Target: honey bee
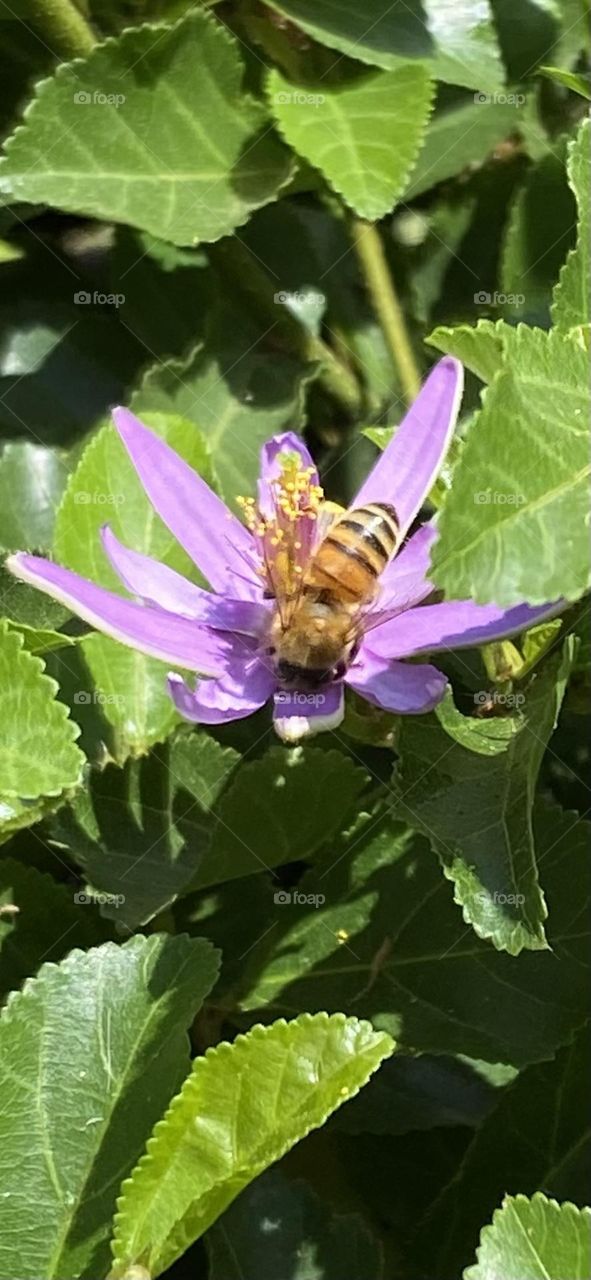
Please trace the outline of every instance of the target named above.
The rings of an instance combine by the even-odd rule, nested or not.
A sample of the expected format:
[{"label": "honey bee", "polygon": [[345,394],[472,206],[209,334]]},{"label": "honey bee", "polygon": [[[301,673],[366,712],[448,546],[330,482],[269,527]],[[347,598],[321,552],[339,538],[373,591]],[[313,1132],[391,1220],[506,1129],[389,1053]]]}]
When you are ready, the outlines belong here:
[{"label": "honey bee", "polygon": [[399,522],[393,506],[381,503],[369,503],[362,507],[346,511],[336,517],[308,561],[296,593],[277,600],[277,610],[272,624],[270,653],[278,679],[285,686],[313,689],[332,678],[341,676],[354,653],[362,628],[363,610],[375,600],[380,576],[392,558],[399,544]]}]

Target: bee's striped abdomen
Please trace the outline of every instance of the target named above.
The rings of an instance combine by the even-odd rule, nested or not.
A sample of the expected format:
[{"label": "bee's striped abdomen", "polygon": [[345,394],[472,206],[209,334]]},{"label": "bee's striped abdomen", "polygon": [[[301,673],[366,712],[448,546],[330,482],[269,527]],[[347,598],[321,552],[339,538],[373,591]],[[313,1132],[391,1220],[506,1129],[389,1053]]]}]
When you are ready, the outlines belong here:
[{"label": "bee's striped abdomen", "polygon": [[346,512],[336,520],[319,546],[307,571],[304,583],[306,589],[329,592],[346,603],[361,604],[373,597],[378,579],[394,553],[398,542],[398,522],[394,508],[385,504],[374,503]]}]

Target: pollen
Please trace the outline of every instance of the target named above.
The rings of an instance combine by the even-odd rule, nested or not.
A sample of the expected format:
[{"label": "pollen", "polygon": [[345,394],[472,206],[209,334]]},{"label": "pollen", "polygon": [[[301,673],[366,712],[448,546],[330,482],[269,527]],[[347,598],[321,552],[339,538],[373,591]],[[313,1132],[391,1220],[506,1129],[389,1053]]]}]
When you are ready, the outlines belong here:
[{"label": "pollen", "polygon": [[316,469],[312,466],[304,466],[298,453],[285,451],[277,457],[275,477],[262,482],[268,496],[264,514],[254,497],[239,496],[237,500],[245,525],[254,534],[264,566],[263,573],[270,591],[277,598],[292,595],[299,590],[314,541],[314,535],[310,526],[316,521],[324,500],[323,488],[317,483]]}]

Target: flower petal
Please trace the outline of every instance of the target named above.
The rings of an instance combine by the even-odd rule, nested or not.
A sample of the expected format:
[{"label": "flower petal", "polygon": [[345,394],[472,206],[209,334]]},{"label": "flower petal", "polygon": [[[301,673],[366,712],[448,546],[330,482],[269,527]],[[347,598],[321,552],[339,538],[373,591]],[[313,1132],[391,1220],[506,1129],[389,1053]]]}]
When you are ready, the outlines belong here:
[{"label": "flower petal", "polygon": [[261,593],[261,582],[257,580],[252,536],[202,478],[173,450],[125,408],[117,408],[113,410],[113,420],[150,502],[176,539],[184,548],[216,591],[226,591],[229,585],[237,598],[258,598]]},{"label": "flower petal", "polygon": [[258,501],[261,512],[266,518],[272,518],[274,511],[273,493],[270,482],[280,477],[280,468],[277,461],[279,455],[283,453],[297,454],[301,460],[302,468],[313,468],[312,483],[318,485],[318,474],[313,460],[303,440],[293,432],[284,432],[273,437],[262,446],[260,458],[260,479],[258,483]]},{"label": "flower petal", "polygon": [[436,524],[432,521],[421,526],[385,569],[380,579],[380,592],[377,604],[380,610],[401,603],[410,608],[417,604],[435,589],[427,576],[430,564],[430,551],[437,535]]},{"label": "flower petal", "polygon": [[276,732],[283,741],[293,743],[321,732],[335,729],[342,722],[344,715],[344,688],[342,682],[325,685],[322,690],[316,693],[280,690],[275,694],[273,719]]},{"label": "flower petal", "polygon": [[410,610],[376,628],[371,634],[371,651],[384,657],[401,657],[423,652],[476,646],[512,635],[555,616],[564,606],[563,601],[537,607],[520,605],[505,609],[495,605],[479,605],[469,601],[446,601],[438,604],[426,605]]},{"label": "flower petal", "polygon": [[198,681],[194,692],[180,676],[172,673],[169,677],[169,690],[178,711],[187,720],[205,724],[218,724],[242,718],[252,714],[267,702],[271,696],[275,685],[274,677],[267,667],[257,659],[253,659],[240,668],[232,667],[219,679]]},{"label": "flower petal", "polygon": [[428,664],[413,665],[395,661],[385,661],[364,648],[346,676],[347,683],[362,697],[383,709],[400,714],[419,714],[432,710],[443,698],[447,685],[447,678],[434,667]]},{"label": "flower petal", "polygon": [[432,370],[413,404],[402,421],[389,445],[385,448],[356,497],[352,505],[358,507],[370,502],[389,502],[395,507],[403,536],[422,505],[436,478],[450,443],[460,405],[463,387],[463,367],[459,361],[451,357],[443,357]]},{"label": "flower petal", "polygon": [[232,600],[200,588],[169,567],[149,557],[125,547],[106,524],[101,531],[103,546],[112,565],[125,587],[131,592],[144,600],[176,614],[196,620],[215,629],[234,631],[255,637],[263,634],[268,624],[271,604],[252,600]]},{"label": "flower petal", "polygon": [[144,653],[185,668],[214,676],[223,670],[234,653],[236,643],[230,635],[210,631],[194,622],[164,610],[130,601],[90,582],[69,570],[42,558],[18,552],[7,559],[6,566],[16,577],[38,588],[67,606],[76,614],[101,632]]}]

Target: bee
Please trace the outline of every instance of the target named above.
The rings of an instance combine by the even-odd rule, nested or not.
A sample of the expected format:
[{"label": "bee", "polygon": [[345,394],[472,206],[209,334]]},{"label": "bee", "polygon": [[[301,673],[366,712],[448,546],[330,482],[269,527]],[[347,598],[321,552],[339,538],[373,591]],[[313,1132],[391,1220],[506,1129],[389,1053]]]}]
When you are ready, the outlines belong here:
[{"label": "bee", "polygon": [[375,600],[381,575],[391,560],[399,544],[399,522],[393,506],[380,503],[369,503],[362,507],[345,511],[330,523],[328,532],[322,537],[304,569],[297,591],[291,596],[277,600],[277,610],[272,624],[270,652],[278,679],[284,686],[312,689],[331,679],[342,675],[354,654],[362,629],[363,611]]}]

